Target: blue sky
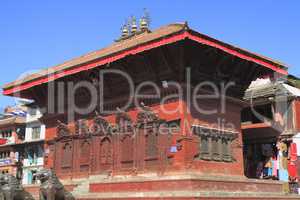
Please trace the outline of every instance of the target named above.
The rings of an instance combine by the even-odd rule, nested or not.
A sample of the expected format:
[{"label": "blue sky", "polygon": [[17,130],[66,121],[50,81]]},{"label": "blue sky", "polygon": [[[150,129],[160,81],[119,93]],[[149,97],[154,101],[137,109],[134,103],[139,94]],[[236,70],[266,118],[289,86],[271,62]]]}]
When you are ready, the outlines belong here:
[{"label": "blue sky", "polygon": [[[233,0],[212,0],[208,1],[196,0],[148,1],[144,0],[134,1],[68,0],[24,0],[14,1],[2,0],[0,4],[0,86],[17,78],[22,74],[51,66],[80,55],[100,48],[109,44],[120,35],[120,28],[126,18],[132,15],[139,17],[143,14],[143,8],[147,8],[150,13],[152,21],[151,27],[155,28],[170,23],[187,21],[193,29],[221,40],[273,58],[288,64],[290,73],[300,76],[300,62],[299,58],[300,52],[300,0],[279,1],[275,0],[253,0],[249,1]],[[0,95],[0,107],[4,107],[9,104],[14,104],[14,99]]]}]

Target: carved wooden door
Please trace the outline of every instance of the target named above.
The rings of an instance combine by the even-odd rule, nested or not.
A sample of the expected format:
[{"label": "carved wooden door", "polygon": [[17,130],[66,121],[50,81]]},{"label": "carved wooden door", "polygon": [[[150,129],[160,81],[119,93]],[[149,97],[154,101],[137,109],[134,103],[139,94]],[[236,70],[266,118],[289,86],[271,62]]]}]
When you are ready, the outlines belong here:
[{"label": "carved wooden door", "polygon": [[111,140],[107,137],[105,137],[105,138],[101,140],[100,145],[100,168],[102,171],[109,170],[112,168],[113,155],[112,152],[112,145]]},{"label": "carved wooden door", "polygon": [[90,150],[91,146],[89,141],[87,140],[85,140],[81,142],[80,149],[80,153],[79,157],[80,163],[80,171],[89,171],[90,163]]},{"label": "carved wooden door", "polygon": [[124,169],[132,168],[133,167],[134,159],[134,138],[130,135],[125,135],[121,140],[121,167]]},{"label": "carved wooden door", "polygon": [[73,146],[71,142],[62,142],[61,145],[61,149],[60,153],[61,157],[61,165],[60,163],[61,168],[61,172],[71,172],[73,163]]},{"label": "carved wooden door", "polygon": [[155,131],[149,130],[147,134],[145,136],[145,164],[146,168],[152,168],[157,166],[158,164],[158,152],[159,154],[158,147],[158,135]]}]

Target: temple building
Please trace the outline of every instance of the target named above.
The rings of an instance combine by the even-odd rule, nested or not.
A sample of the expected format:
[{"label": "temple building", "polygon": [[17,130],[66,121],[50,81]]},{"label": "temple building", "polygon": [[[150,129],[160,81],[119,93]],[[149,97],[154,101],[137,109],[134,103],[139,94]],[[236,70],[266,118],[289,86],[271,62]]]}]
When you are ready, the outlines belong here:
[{"label": "temple building", "polygon": [[[245,173],[245,144],[260,140],[260,134],[242,136],[247,130],[246,124],[254,124],[241,112],[250,105],[245,99],[245,92],[252,82],[260,78],[268,78],[276,81],[284,78],[288,73],[284,64],[215,39],[191,29],[186,23],[169,24],[152,31],[141,23],[140,27],[123,27],[122,37],[107,47],[90,53],[7,84],[3,88],[3,94],[34,100],[36,106],[44,110],[41,121],[46,126],[45,143],[44,167],[53,169],[68,190],[72,192],[76,199],[193,199],[197,198],[212,199],[297,199],[300,197],[288,193],[285,182],[270,179],[258,180]],[[242,116],[245,123],[241,126]]]}]

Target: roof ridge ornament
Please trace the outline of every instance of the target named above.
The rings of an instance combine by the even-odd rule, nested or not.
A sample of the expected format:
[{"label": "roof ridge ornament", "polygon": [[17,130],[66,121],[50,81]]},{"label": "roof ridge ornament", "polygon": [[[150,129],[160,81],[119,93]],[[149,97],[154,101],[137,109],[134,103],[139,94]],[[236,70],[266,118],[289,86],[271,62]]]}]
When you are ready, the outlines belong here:
[{"label": "roof ridge ornament", "polygon": [[67,124],[64,123],[59,120],[57,120],[57,125],[58,123],[56,130],[57,128],[57,137],[62,138],[60,137],[65,137],[70,135],[70,131]]},{"label": "roof ridge ornament", "polygon": [[149,13],[145,7],[144,9],[144,15],[141,17],[140,22],[140,28],[141,32],[149,31],[149,27],[151,22],[151,19]]},{"label": "roof ridge ornament", "polygon": [[184,28],[185,30],[189,30],[190,29],[188,23],[188,21],[185,21],[184,24]]},{"label": "roof ridge ornament", "polygon": [[146,123],[156,122],[160,120],[158,114],[151,109],[150,107],[145,105],[144,102],[141,102],[140,104],[139,111],[137,115],[137,124],[148,124]]},{"label": "roof ridge ornament", "polygon": [[136,22],[136,18],[137,17],[133,16],[131,18],[131,34],[133,35],[137,33],[138,29],[138,27]]},{"label": "roof ridge ornament", "polygon": [[145,32],[150,32],[149,28],[151,21],[149,14],[147,10],[148,9],[144,9],[144,14],[139,20],[139,24],[137,24],[137,20],[135,16],[131,16],[130,19],[131,20],[126,20],[124,25],[122,26],[121,31],[121,38],[117,39],[116,42],[122,41],[127,39]]},{"label": "roof ridge ornament", "polygon": [[122,38],[124,38],[129,36],[130,35],[129,30],[129,26],[128,21],[127,19],[121,29],[122,33],[121,39]]}]

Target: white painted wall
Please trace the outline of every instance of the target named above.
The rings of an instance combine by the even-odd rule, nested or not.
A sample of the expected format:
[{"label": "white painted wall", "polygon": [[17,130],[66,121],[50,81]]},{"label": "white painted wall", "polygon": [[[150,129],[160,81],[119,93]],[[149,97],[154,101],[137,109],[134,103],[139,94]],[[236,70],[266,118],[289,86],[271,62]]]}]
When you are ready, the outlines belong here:
[{"label": "white painted wall", "polygon": [[[26,122],[28,123],[32,122],[37,121],[42,117],[42,114],[38,108],[28,108],[26,118]],[[30,113],[35,112],[35,114],[33,115]]]},{"label": "white painted wall", "polygon": [[[40,138],[36,139],[37,140],[45,139],[45,125],[40,122],[39,119],[42,115],[39,109],[33,108],[28,108],[26,119],[26,127],[25,138],[25,142],[29,142],[33,140],[32,137],[32,129],[39,126],[41,131],[40,134]],[[31,114],[33,110],[34,112],[35,110],[35,114],[33,115]]]},{"label": "white painted wall", "polygon": [[24,167],[35,166],[42,166],[44,163],[44,158],[42,157],[38,157],[37,160],[36,164],[32,163],[31,164],[28,158],[27,160],[27,158],[23,160],[23,165]]},{"label": "white painted wall", "polygon": [[39,126],[41,131],[40,134],[40,138],[35,140],[38,140],[45,139],[45,125],[40,123],[39,121],[34,121],[36,122],[31,122],[26,124],[25,140],[25,142],[28,142],[33,141],[32,136],[32,129],[35,127]]},{"label": "white painted wall", "polygon": [[[27,168],[23,169],[23,175],[22,184],[24,185],[33,184],[32,179],[32,175],[31,170],[35,170],[38,171],[42,169],[42,167],[36,167],[32,168]],[[38,181],[35,183],[37,184],[40,182]]]},{"label": "white painted wall", "polygon": [[[31,110],[36,108],[28,108],[26,119],[26,121],[25,142],[32,142],[38,140],[44,140],[45,138],[45,133],[46,129],[45,125],[40,122],[39,120],[42,116],[41,112],[37,109],[36,110],[35,114],[32,114]],[[23,176],[22,183],[26,185],[27,184],[32,184],[32,178],[31,171],[34,170],[38,170],[42,168],[43,168],[44,162],[43,152],[40,156],[36,158],[37,162],[35,163],[30,163],[30,161],[28,158],[24,158],[23,163]],[[40,138],[34,139],[32,137],[32,131],[34,127],[40,127]],[[36,143],[31,143],[27,144],[26,149],[30,149],[31,145],[36,145]],[[42,151],[44,151],[43,148]]]}]

